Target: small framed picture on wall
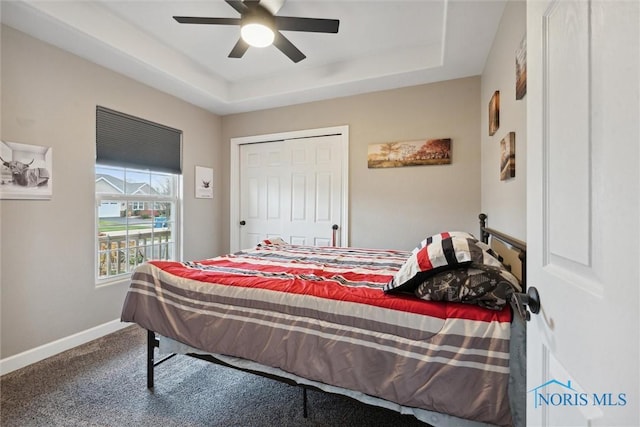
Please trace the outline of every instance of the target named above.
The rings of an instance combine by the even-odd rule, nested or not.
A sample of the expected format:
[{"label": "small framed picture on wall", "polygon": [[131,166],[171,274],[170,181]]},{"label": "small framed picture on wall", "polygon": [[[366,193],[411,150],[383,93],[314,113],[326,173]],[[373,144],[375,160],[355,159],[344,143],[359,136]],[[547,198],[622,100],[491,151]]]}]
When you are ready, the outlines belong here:
[{"label": "small framed picture on wall", "polygon": [[0,141],[0,199],[52,199],[53,176],[52,153],[52,147]]},{"label": "small framed picture on wall", "polygon": [[515,177],[515,138],[515,132],[510,132],[500,141],[500,180],[506,180]]},{"label": "small framed picture on wall", "polygon": [[489,135],[491,136],[495,134],[499,127],[500,122],[499,121],[500,97],[500,91],[495,91],[490,100],[489,105]]},{"label": "small framed picture on wall", "polygon": [[526,95],[527,89],[527,73],[526,50],[526,35],[524,36],[516,52],[516,100],[521,100]]},{"label": "small framed picture on wall", "polygon": [[197,166],[195,168],[195,198],[213,198],[213,187],[212,183],[213,179],[213,169],[205,167]]}]

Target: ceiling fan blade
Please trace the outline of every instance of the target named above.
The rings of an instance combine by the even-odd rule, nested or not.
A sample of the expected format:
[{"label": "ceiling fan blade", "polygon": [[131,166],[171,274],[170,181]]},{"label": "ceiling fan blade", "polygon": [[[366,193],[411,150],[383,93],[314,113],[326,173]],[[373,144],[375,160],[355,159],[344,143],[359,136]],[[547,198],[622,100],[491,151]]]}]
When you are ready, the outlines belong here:
[{"label": "ceiling fan blade", "polygon": [[307,57],[296,47],[283,35],[278,31],[276,31],[275,38],[273,44],[282,52],[288,57],[296,64]]},{"label": "ceiling fan blade", "polygon": [[243,1],[239,0],[225,0],[228,4],[241,14],[245,13],[248,9],[248,8],[244,3]]},{"label": "ceiling fan blade", "polygon": [[194,24],[217,25],[240,25],[242,19],[238,18],[221,18],[199,17],[176,16],[172,17],[178,22],[182,24]]},{"label": "ceiling fan blade", "polygon": [[233,58],[241,58],[248,49],[249,48],[249,44],[245,42],[241,37],[238,41],[232,50],[229,54],[228,57]]},{"label": "ceiling fan blade", "polygon": [[274,16],[276,25],[279,30],[290,31],[316,32],[323,33],[337,33],[338,31],[340,20],[330,19],[307,18],[297,17]]}]

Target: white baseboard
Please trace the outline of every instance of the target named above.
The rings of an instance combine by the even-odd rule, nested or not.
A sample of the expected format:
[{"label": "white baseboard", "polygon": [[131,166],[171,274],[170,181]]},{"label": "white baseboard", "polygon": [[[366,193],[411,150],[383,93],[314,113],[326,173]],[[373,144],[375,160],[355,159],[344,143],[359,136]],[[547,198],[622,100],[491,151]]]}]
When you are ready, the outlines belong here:
[{"label": "white baseboard", "polygon": [[11,372],[42,360],[109,334],[131,325],[131,323],[125,323],[117,319],[106,323],[55,341],[0,360],[0,375],[4,375]]}]

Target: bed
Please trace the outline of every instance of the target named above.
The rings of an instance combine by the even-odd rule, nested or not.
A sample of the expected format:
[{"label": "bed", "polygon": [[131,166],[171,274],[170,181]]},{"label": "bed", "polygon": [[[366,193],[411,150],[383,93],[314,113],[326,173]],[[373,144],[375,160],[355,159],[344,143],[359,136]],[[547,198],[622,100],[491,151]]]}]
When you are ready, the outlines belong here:
[{"label": "bed", "polygon": [[524,243],[486,227],[486,215],[481,215],[480,241],[467,232],[448,231],[424,238],[413,251],[291,245],[274,238],[241,252],[205,260],[185,262],[150,261],[135,269],[120,318],[126,322],[133,322],[148,330],[147,387],[153,387],[153,368],[166,359],[155,361],[155,347],[165,352],[185,354],[302,386],[305,416],[307,387],[340,394],[371,404],[407,413],[434,426],[524,425],[524,321],[528,317],[527,307],[536,305],[523,291],[523,285],[510,271],[503,258],[488,243],[491,236],[507,243],[519,255],[521,276],[526,277]]}]

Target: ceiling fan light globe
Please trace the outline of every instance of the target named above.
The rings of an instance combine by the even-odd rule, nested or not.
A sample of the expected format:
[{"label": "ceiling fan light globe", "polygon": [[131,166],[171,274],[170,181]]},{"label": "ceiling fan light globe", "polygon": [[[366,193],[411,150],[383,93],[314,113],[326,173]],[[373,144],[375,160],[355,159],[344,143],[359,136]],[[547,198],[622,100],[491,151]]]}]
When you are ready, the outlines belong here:
[{"label": "ceiling fan light globe", "polygon": [[254,47],[265,47],[270,45],[273,43],[275,35],[272,29],[263,24],[257,23],[250,23],[242,26],[241,31],[241,37],[245,42]]}]

